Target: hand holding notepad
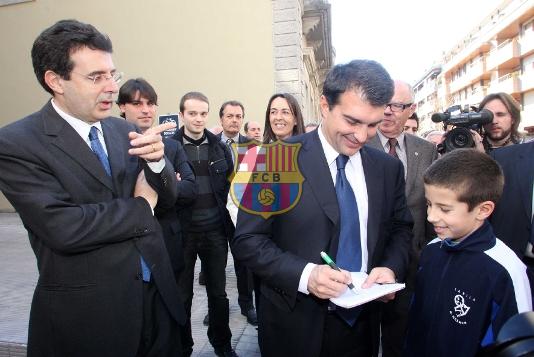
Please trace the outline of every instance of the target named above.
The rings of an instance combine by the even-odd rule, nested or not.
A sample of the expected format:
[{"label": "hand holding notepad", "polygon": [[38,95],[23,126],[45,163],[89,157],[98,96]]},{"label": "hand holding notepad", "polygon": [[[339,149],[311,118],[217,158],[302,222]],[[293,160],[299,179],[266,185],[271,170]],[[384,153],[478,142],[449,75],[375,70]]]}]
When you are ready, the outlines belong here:
[{"label": "hand holding notepad", "polygon": [[335,305],[346,308],[350,308],[361,305],[370,301],[372,301],[388,294],[401,290],[405,288],[405,284],[399,283],[374,284],[368,288],[361,288],[362,285],[367,278],[368,274],[361,272],[351,272],[352,282],[354,286],[354,290],[348,289],[339,297],[330,299]]}]

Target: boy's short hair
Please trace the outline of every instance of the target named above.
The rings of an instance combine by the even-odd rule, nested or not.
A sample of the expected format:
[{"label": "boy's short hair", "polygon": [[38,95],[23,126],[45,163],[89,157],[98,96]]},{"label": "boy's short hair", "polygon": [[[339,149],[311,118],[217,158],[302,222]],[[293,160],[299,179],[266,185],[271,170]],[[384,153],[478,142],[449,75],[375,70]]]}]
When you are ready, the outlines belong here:
[{"label": "boy's short hair", "polygon": [[467,204],[470,211],[479,204],[485,201],[490,201],[497,203],[502,193],[504,184],[504,175],[498,163],[486,154],[471,148],[472,149],[456,149],[446,154],[432,164],[425,172],[423,177],[425,185],[429,185],[441,187],[449,189],[457,193],[459,201]]},{"label": "boy's short hair", "polygon": [[185,107],[185,102],[190,99],[193,99],[207,103],[209,108],[209,101],[207,97],[203,94],[199,92],[189,92],[185,94],[184,94],[180,100],[179,108],[181,113],[184,113]]}]

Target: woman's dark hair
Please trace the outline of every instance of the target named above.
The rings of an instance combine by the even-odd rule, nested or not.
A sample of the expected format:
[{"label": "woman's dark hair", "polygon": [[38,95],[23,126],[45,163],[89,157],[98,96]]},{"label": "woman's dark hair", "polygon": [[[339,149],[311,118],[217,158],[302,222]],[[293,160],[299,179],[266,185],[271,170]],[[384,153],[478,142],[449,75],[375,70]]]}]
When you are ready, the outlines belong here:
[{"label": "woman's dark hair", "polygon": [[293,128],[291,136],[299,135],[300,134],[305,133],[304,121],[300,107],[297,101],[291,94],[285,93],[277,93],[272,96],[269,100],[266,111],[265,119],[263,143],[269,143],[277,140],[276,136],[273,131],[270,122],[270,111],[272,102],[277,98],[282,98],[286,100],[289,106],[291,112],[294,118],[295,118],[296,124]]}]

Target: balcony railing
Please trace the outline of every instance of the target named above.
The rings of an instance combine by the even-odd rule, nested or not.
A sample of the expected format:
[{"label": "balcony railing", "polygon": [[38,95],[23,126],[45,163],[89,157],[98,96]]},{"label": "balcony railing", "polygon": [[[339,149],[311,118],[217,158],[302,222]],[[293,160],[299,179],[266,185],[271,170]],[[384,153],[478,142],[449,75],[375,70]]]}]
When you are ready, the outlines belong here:
[{"label": "balcony railing", "polygon": [[519,72],[513,72],[508,74],[507,74],[500,77],[496,80],[492,81],[490,85],[490,93],[500,92],[504,92],[510,94],[521,93],[521,82],[519,78]]},{"label": "balcony railing", "polygon": [[490,51],[487,57],[487,70],[492,70],[507,63],[508,62],[514,59],[518,61],[520,56],[519,44],[516,37],[512,39],[509,39],[503,42],[497,47]]},{"label": "balcony railing", "polygon": [[476,61],[469,66],[468,66],[466,75],[467,77],[471,82],[477,80],[481,77],[486,73],[486,62],[485,57],[481,57]]},{"label": "balcony railing", "polygon": [[530,30],[531,31],[526,31],[520,39],[520,50],[521,56],[524,56],[529,53],[534,51],[534,31]]},{"label": "balcony railing", "polygon": [[521,75],[519,76],[521,84],[521,91],[524,92],[534,89],[534,71],[530,70],[531,71],[526,71]]},{"label": "balcony railing", "polygon": [[471,91],[466,99],[466,100],[470,105],[474,105],[480,103],[484,97],[485,96],[485,92],[483,88],[479,87],[474,90]]}]

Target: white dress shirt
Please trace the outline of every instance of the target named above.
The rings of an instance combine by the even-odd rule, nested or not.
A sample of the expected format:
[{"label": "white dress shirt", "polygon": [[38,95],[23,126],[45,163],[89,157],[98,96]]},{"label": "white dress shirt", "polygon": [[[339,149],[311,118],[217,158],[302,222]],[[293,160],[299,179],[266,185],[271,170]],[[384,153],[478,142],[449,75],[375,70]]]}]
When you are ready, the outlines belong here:
[{"label": "white dress shirt", "polygon": [[[358,207],[360,229],[362,260],[362,265],[360,271],[366,272],[368,263],[367,238],[368,202],[367,188],[365,178],[360,151],[351,156],[345,167],[345,172],[350,185],[354,193]],[[326,139],[322,131],[322,124],[318,129],[319,138],[327,161],[334,186],[336,181],[337,171],[336,159],[339,155]],[[308,280],[312,270],[316,264],[308,263],[301,274],[298,290],[303,293],[308,294],[307,286]]]},{"label": "white dress shirt", "polygon": [[[103,131],[100,122],[90,124],[82,120],[76,118],[65,112],[58,107],[52,98],[51,103],[56,112],[76,131],[91,149],[91,145],[89,137],[89,133],[92,126],[96,126],[98,134],[98,138],[107,156],[109,156],[106,145],[103,135]],[[155,173],[160,173],[165,166],[165,161],[163,157],[162,159],[156,162],[147,162],[150,169]]]},{"label": "white dress shirt", "polygon": [[[401,132],[397,138],[396,136],[397,143],[396,150],[397,156],[401,161],[403,165],[404,169],[404,177],[406,180],[407,170],[407,154],[405,142],[405,133]],[[390,148],[389,142],[389,138],[385,137],[378,129],[377,134],[383,148],[386,153],[388,153]]]}]

